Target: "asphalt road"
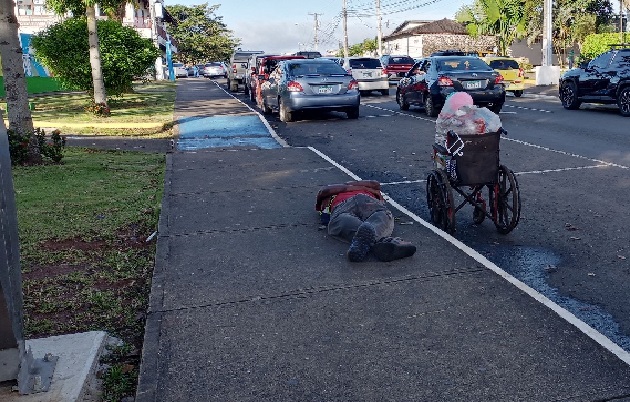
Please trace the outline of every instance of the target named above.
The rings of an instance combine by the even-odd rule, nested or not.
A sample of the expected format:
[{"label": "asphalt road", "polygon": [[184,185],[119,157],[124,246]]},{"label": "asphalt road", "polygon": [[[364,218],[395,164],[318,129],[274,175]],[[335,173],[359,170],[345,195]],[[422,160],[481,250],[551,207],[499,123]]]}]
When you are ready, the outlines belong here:
[{"label": "asphalt road", "polygon": [[[497,265],[567,309],[630,352],[630,215],[626,212],[630,193],[630,119],[621,117],[613,106],[583,105],[579,111],[564,110],[554,98],[509,97],[500,116],[509,136],[502,139],[500,161],[517,174],[522,206],[520,224],[508,235],[499,234],[489,219],[477,226],[472,222],[472,207],[467,206],[456,214],[456,238],[483,254]],[[430,152],[434,134],[434,118],[429,118],[418,107],[402,113],[396,105],[393,86],[389,97],[377,95],[363,97],[359,120],[349,120],[343,113],[307,114],[299,122],[281,123],[277,115],[267,116],[269,123],[289,145],[315,148],[362,178],[382,181],[384,191],[399,203],[425,220],[430,220],[426,204],[425,179],[431,168]],[[256,109],[240,91],[234,96]]]}]

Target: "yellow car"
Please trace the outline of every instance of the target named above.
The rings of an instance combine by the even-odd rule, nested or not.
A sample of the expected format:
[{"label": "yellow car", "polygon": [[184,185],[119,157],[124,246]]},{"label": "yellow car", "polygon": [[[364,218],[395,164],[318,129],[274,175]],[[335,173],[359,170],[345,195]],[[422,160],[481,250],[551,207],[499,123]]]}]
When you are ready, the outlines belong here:
[{"label": "yellow car", "polygon": [[523,94],[525,77],[523,69],[520,68],[517,60],[508,57],[494,56],[488,56],[482,58],[488,65],[503,76],[507,91],[513,92],[516,97],[520,97]]}]

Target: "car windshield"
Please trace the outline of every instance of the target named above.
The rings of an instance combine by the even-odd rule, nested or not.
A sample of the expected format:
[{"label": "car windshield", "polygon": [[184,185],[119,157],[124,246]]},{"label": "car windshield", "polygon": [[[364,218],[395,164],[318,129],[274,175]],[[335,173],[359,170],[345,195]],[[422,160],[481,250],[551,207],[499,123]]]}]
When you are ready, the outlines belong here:
[{"label": "car windshield", "polygon": [[348,73],[340,66],[332,61],[327,63],[292,63],[288,65],[289,72],[291,76],[316,75],[327,75],[340,74],[344,75]]},{"label": "car windshield", "polygon": [[443,72],[454,71],[491,71],[492,69],[485,62],[480,59],[471,57],[465,58],[452,58],[438,59],[436,65],[437,71]]},{"label": "car windshield", "polygon": [[173,67],[182,67],[184,66],[183,63],[173,63]]},{"label": "car windshield", "polygon": [[389,59],[389,64],[414,64],[414,62],[413,58],[409,57],[404,57],[394,56]]},{"label": "car windshield", "polygon": [[502,70],[515,69],[519,69],[519,66],[517,61],[509,59],[500,59],[498,60],[491,60],[489,63],[490,67],[494,69]]},{"label": "car windshield", "polygon": [[356,69],[375,69],[383,67],[378,59],[368,58],[363,58],[359,59],[350,59],[349,62],[351,68]]}]

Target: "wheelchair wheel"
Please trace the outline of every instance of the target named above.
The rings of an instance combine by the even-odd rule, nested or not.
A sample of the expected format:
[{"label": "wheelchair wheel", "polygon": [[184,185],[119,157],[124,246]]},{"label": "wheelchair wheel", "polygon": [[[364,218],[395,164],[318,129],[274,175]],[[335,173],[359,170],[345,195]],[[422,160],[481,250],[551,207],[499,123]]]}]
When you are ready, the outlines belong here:
[{"label": "wheelchair wheel", "polygon": [[506,234],[512,231],[518,224],[520,216],[520,197],[518,183],[513,172],[503,165],[500,165],[497,176],[497,182],[494,186],[494,199],[492,204],[494,208],[493,214],[494,222],[498,232],[502,234]]},{"label": "wheelchair wheel", "polygon": [[445,173],[440,170],[434,170],[428,175],[426,188],[427,198],[427,204],[430,214],[432,223],[449,234],[455,233],[455,215],[453,205],[453,192]]}]

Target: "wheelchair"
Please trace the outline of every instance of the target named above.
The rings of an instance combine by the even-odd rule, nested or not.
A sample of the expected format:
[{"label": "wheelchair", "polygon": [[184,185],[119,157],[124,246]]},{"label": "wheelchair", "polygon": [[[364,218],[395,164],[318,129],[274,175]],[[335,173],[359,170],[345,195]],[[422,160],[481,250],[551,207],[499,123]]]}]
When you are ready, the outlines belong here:
[{"label": "wheelchair", "polygon": [[[472,218],[474,223],[479,225],[487,218],[492,220],[499,234],[509,234],[519,223],[521,204],[518,184],[515,174],[499,161],[499,144],[501,135],[507,135],[507,131],[502,128],[496,132],[470,135],[460,135],[450,130],[446,136],[446,147],[434,143],[432,157],[434,169],[428,174],[426,184],[427,204],[432,224],[450,234],[454,234],[456,229],[455,214],[468,204],[473,206]],[[464,199],[457,206],[453,191],[461,195]],[[487,189],[487,200],[482,194]]]}]

